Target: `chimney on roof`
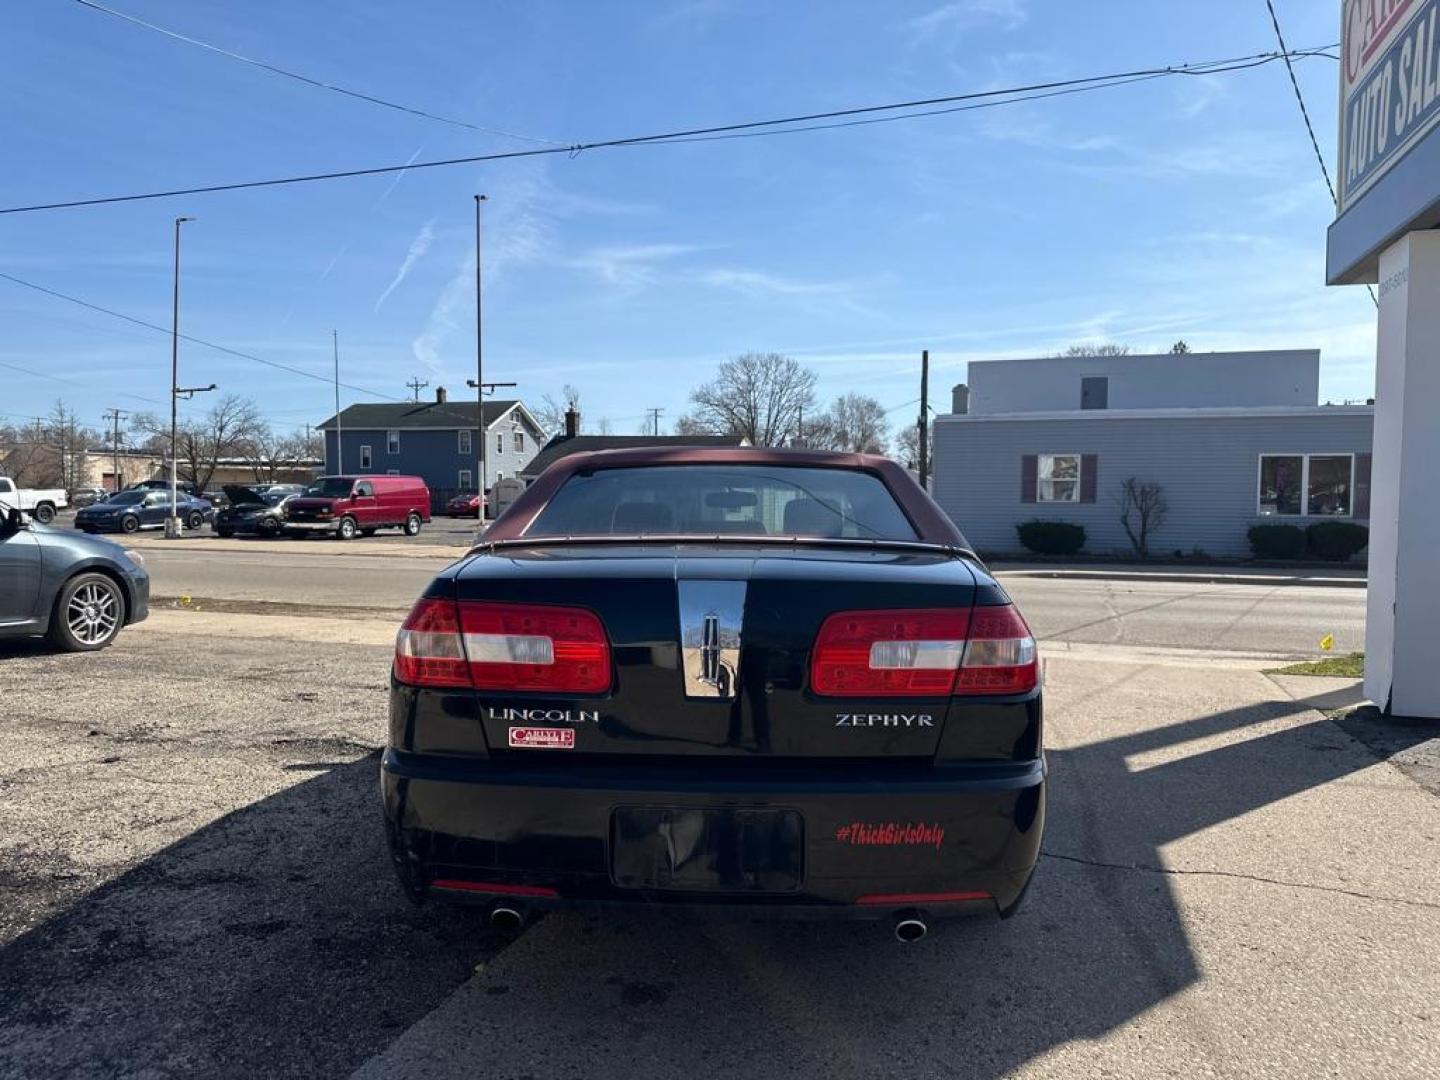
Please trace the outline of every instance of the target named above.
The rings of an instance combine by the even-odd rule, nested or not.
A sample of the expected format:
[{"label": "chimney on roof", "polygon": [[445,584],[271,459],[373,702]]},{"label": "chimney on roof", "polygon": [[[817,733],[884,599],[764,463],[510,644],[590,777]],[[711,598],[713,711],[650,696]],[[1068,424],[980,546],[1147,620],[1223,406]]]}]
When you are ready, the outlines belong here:
[{"label": "chimney on roof", "polygon": [[968,384],[956,384],[952,389],[952,413],[961,415],[968,414],[969,398],[970,394]]},{"label": "chimney on roof", "polygon": [[436,404],[446,404],[448,397],[446,389],[442,386],[437,386],[435,396]]},{"label": "chimney on roof", "polygon": [[565,437],[572,438],[578,435],[580,424],[580,415],[575,407],[569,407],[565,413]]}]

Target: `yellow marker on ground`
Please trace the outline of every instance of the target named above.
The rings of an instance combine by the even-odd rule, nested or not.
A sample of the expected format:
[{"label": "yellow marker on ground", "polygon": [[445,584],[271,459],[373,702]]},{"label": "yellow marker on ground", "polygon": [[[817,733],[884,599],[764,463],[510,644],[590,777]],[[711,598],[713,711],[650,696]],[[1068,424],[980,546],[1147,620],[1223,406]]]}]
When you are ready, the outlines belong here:
[{"label": "yellow marker on ground", "polygon": [[1334,644],[1334,639],[1333,634],[1327,634],[1320,639],[1319,646],[1322,651],[1328,652],[1333,650]]}]

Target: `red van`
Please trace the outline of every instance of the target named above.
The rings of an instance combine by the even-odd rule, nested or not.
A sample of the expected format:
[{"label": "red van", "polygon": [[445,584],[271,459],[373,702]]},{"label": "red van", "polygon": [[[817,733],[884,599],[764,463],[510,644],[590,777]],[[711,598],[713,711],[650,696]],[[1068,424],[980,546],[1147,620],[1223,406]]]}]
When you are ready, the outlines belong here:
[{"label": "red van", "polygon": [[431,521],[429,490],[423,480],[413,476],[385,475],[329,476],[319,478],[286,505],[286,531],[291,533],[328,532],[348,541],[358,534],[371,536],[380,528],[399,527],[409,536],[417,535],[422,525]]}]

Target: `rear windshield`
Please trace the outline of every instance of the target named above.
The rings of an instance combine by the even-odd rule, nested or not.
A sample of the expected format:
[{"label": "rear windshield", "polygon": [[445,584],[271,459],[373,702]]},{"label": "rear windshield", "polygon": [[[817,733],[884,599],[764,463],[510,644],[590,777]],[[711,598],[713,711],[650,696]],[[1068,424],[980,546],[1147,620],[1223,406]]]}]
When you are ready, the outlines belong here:
[{"label": "rear windshield", "polygon": [[605,469],[570,477],[525,531],[528,536],[578,536],[651,534],[709,536],[728,535],[899,540],[917,540],[915,531],[882,479],[868,472],[822,467],[748,465],[678,465]]},{"label": "rear windshield", "polygon": [[351,492],[354,482],[352,478],[338,477],[326,477],[314,482],[306,488],[304,494],[314,497],[338,498],[348,496]]}]

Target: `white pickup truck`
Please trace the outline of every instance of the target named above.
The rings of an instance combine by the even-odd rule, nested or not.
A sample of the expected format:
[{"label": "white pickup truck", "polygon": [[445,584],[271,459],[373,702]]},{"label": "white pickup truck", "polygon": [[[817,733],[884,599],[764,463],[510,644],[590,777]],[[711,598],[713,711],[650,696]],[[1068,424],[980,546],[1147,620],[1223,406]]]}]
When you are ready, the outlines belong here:
[{"label": "white pickup truck", "polygon": [[20,488],[8,477],[0,476],[0,503],[27,512],[37,521],[45,525],[53,520],[58,510],[64,508],[69,504],[64,489],[30,489]]}]

